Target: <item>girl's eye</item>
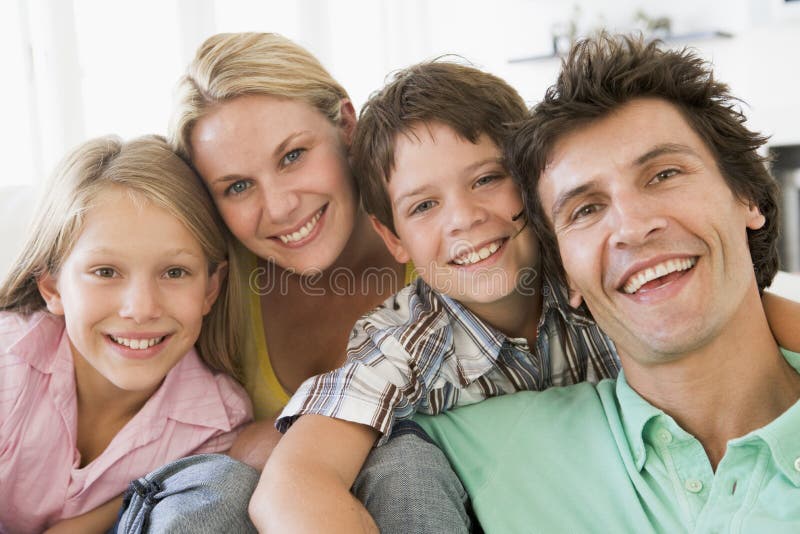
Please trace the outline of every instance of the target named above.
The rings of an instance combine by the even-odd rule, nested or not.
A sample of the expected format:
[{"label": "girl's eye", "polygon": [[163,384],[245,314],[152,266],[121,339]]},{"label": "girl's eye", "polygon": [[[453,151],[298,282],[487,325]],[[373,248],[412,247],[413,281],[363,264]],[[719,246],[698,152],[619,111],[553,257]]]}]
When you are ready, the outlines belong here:
[{"label": "girl's eye", "polygon": [[225,191],[225,196],[232,195],[237,195],[242,193],[251,187],[250,182],[245,180],[238,180],[230,185]]},{"label": "girl's eye", "polygon": [[412,215],[416,214],[420,214],[425,212],[431,209],[435,206],[435,202],[431,200],[425,200],[415,205],[411,212]]},{"label": "girl's eye", "polygon": [[182,268],[178,267],[172,267],[166,271],[166,277],[172,279],[177,279],[182,278],[187,275],[188,275],[188,271]]},{"label": "girl's eye", "polygon": [[651,182],[654,183],[659,183],[668,179],[678,174],[680,170],[672,168],[661,171],[655,175]]},{"label": "girl's eye", "polygon": [[107,267],[101,267],[93,271],[93,274],[99,277],[104,278],[113,278],[116,274],[113,268]]},{"label": "girl's eye", "polygon": [[284,165],[288,165],[298,160],[306,149],[300,148],[289,151],[283,158],[282,163]]}]

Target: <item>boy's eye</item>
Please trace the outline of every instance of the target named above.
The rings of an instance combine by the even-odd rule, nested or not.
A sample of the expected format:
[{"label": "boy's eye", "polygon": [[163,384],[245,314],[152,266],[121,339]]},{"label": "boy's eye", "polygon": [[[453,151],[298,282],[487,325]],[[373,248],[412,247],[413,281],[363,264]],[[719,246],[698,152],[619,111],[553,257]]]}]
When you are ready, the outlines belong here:
[{"label": "boy's eye", "polygon": [[230,185],[225,191],[225,195],[237,195],[242,193],[252,186],[251,185],[250,182],[245,180],[238,180]]},{"label": "boy's eye", "polygon": [[431,200],[427,200],[419,203],[414,206],[411,212],[412,215],[417,214],[423,213],[429,210],[435,206],[435,202]]},{"label": "boy's eye", "polygon": [[178,267],[172,267],[166,271],[166,277],[172,279],[178,279],[188,275],[188,271],[182,268]]},{"label": "boy's eye", "polygon": [[494,174],[482,176],[476,180],[475,185],[478,186],[482,186],[498,180],[504,177],[501,175]]},{"label": "boy's eye", "polygon": [[104,278],[113,278],[116,274],[114,269],[109,267],[101,267],[93,271],[93,274],[99,277]]},{"label": "boy's eye", "polygon": [[288,165],[294,162],[300,158],[305,149],[300,148],[289,151],[283,158],[282,161],[282,165]]}]

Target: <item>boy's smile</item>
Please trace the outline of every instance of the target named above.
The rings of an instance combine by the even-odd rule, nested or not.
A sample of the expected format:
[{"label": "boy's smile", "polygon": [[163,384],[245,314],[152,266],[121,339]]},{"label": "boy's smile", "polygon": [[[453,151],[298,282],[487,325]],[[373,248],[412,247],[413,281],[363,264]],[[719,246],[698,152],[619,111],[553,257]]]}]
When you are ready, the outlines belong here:
[{"label": "boy's smile", "polygon": [[[504,301],[508,296],[520,294],[519,284],[524,272],[538,268],[538,250],[535,235],[522,219],[514,220],[523,209],[520,192],[501,163],[501,152],[488,136],[482,135],[475,144],[458,136],[452,128],[438,123],[418,125],[405,135],[398,136],[395,146],[395,164],[387,185],[397,236],[385,229],[379,231],[398,261],[412,261],[423,279],[434,289],[459,301],[483,317],[481,309]],[[537,288],[528,288],[538,294],[538,277]]]}]

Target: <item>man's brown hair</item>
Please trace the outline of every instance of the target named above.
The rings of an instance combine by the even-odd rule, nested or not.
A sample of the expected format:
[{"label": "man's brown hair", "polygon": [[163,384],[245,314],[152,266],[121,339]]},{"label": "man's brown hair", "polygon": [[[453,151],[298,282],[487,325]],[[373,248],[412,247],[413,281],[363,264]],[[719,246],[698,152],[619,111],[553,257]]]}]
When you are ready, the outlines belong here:
[{"label": "man's brown hair", "polygon": [[385,87],[372,95],[361,111],[351,151],[351,163],[365,210],[394,232],[394,226],[391,205],[386,187],[395,164],[394,155],[395,144],[399,135],[410,135],[413,128],[421,124],[437,122],[448,126],[464,139],[474,143],[485,133],[501,150],[510,135],[512,126],[527,116],[527,109],[523,100],[513,88],[500,78],[472,67],[447,61],[431,61],[421,63],[397,72]]},{"label": "man's brown hair", "polygon": [[[739,101],[730,94],[728,86],[714,79],[711,66],[687,48],[679,51],[661,49],[658,42],[645,43],[642,37],[601,35],[577,43],[563,62],[561,72],[555,84],[548,89],[543,100],[532,109],[531,115],[515,133],[507,146],[506,156],[511,172],[522,186],[530,218],[539,234],[542,251],[558,251],[555,234],[537,195],[538,182],[548,163],[555,145],[564,136],[578,128],[606,116],[633,99],[647,97],[664,99],[678,108],[690,126],[711,150],[722,175],[735,195],[744,202],[757,206],[766,219],[765,225],[757,230],[748,230],[748,242],[759,289],[769,286],[778,268],[779,187],[767,170],[765,158],[757,153],[768,138],[751,131],[744,124],[746,119],[738,107]],[[542,253],[545,267],[565,278],[558,254]]]}]

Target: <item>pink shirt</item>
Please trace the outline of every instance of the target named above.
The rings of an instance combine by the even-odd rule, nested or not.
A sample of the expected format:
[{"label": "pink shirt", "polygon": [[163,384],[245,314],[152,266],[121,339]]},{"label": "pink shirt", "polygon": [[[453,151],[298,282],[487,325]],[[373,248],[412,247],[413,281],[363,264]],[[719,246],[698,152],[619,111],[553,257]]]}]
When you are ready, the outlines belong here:
[{"label": "pink shirt", "polygon": [[228,450],[243,424],[252,419],[252,408],[245,391],[229,376],[211,373],[193,349],[169,372],[161,386],[134,417],[116,435],[103,453],[80,469],[80,454],[76,447],[77,406],[72,355],[62,319],[42,311],[27,318],[15,313],[0,313],[0,533],[39,532],[57,521],[87,512],[123,492],[131,481],[170,461],[192,454]]}]

